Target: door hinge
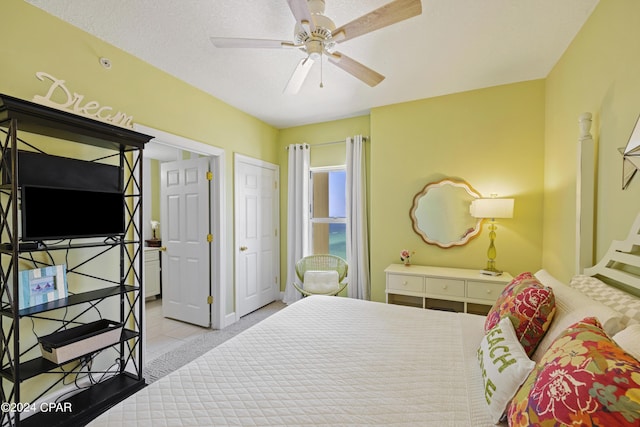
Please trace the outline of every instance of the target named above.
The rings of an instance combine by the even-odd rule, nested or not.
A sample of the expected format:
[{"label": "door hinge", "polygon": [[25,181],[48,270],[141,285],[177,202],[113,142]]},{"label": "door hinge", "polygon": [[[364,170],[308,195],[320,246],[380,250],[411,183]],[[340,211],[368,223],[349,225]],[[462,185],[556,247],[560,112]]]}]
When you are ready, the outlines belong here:
[{"label": "door hinge", "polygon": [[276,275],[274,278],[274,283],[277,284],[278,282],[278,278]]},{"label": "door hinge", "polygon": [[211,243],[213,240],[213,235],[211,234],[207,234],[207,242]]},{"label": "door hinge", "polygon": [[211,305],[212,303],[213,305],[213,296],[209,295],[207,298],[207,304]]},{"label": "door hinge", "polygon": [[274,233],[277,238],[278,234],[278,229],[275,229],[274,232]]},{"label": "door hinge", "polygon": [[209,170],[206,174],[206,178],[209,182],[210,181],[213,179],[213,173],[210,171]]},{"label": "door hinge", "polygon": [[278,184],[277,181],[274,181],[274,188],[277,189],[278,188]]}]

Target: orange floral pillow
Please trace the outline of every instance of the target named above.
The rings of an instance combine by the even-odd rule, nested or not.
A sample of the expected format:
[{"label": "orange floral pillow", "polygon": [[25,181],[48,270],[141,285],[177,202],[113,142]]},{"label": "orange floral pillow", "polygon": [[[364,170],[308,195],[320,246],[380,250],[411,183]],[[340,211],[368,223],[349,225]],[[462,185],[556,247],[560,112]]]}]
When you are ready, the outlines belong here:
[{"label": "orange floral pillow", "polygon": [[554,295],[552,289],[541,284],[530,272],[519,274],[505,289],[487,315],[484,327],[485,333],[492,329],[502,318],[509,317],[520,342],[527,354],[531,356],[546,332],[550,324],[556,309]]},{"label": "orange floral pillow", "polygon": [[640,426],[640,362],[625,352],[608,337],[597,319],[592,316],[570,326],[555,340],[512,400],[508,408],[509,427],[534,426],[544,427],[553,426]]}]

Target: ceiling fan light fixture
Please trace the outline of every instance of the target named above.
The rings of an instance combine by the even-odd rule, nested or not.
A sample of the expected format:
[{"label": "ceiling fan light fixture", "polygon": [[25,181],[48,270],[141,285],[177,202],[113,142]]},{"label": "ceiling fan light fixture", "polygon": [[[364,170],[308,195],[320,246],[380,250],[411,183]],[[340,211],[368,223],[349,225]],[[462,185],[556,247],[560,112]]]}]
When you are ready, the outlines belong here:
[{"label": "ceiling fan light fixture", "polygon": [[[255,47],[260,48],[296,48],[307,54],[299,62],[285,89],[285,93],[296,93],[302,85],[312,65],[316,60],[320,60],[321,67],[323,54],[328,57],[328,61],[372,87],[380,83],[386,77],[352,58],[334,50],[336,44],[341,43],[421,14],[422,10],[421,0],[392,0],[388,3],[337,28],[332,20],[324,15],[325,7],[325,0],[286,0],[295,20],[293,41],[231,38],[211,37],[212,41],[216,47],[241,48]],[[322,86],[322,75],[320,86]]]},{"label": "ceiling fan light fixture", "polygon": [[312,41],[308,41],[306,44],[306,51],[310,58],[314,60],[321,58],[322,53],[324,49],[324,45],[321,41],[313,40]]}]

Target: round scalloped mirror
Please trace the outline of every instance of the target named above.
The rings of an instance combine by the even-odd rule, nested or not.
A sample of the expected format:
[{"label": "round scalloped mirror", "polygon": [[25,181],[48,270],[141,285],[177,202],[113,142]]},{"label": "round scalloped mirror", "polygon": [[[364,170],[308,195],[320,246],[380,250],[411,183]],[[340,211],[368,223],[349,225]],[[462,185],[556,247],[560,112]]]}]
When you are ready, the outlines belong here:
[{"label": "round scalloped mirror", "polygon": [[452,179],[443,179],[443,180],[427,184],[414,198],[410,214],[414,231],[428,244],[436,245],[442,248],[465,245],[480,233],[482,220],[471,216],[469,208],[472,201],[482,196],[466,182]]}]

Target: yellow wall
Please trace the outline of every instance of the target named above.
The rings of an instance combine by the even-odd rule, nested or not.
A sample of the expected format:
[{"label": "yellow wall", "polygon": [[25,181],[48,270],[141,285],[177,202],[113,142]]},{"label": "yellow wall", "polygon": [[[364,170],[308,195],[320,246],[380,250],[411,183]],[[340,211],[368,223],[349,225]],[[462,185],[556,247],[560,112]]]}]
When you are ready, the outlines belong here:
[{"label": "yellow wall", "polygon": [[[515,219],[501,221],[498,232],[498,266],[514,274],[527,270],[535,271],[541,267],[544,121],[544,81],[538,80],[377,108],[372,111],[371,116],[317,124],[281,130],[279,140],[283,147],[290,143],[304,142],[315,143],[338,140],[357,133],[371,136],[367,149],[371,267],[372,299],[384,301],[385,280],[383,271],[389,263],[399,262],[399,251],[404,248],[415,250],[414,263],[469,268],[485,267],[488,238],[485,230],[466,247],[446,249],[428,245],[413,231],[409,216],[413,196],[428,183],[448,176],[466,180],[485,197],[497,192],[499,196],[516,198]],[[344,164],[344,145],[312,148],[312,166]],[[283,251],[281,270],[286,278],[286,187],[281,190],[282,234],[281,243]],[[281,182],[286,183],[286,150],[281,151]],[[327,157],[322,151],[330,148],[335,151]]]},{"label": "yellow wall", "polygon": [[[107,105],[133,116],[134,122],[226,149],[226,192],[228,253],[233,253],[233,151],[273,163],[280,162],[277,142],[278,130],[250,116],[140,60],[20,0],[4,0],[0,8],[0,26],[7,39],[0,46],[0,93],[30,100],[36,95],[45,95],[50,85],[37,79],[34,74],[41,70],[66,81],[66,86],[72,91],[85,95],[88,100],[96,100],[102,105]],[[227,290],[226,313],[233,313],[234,279],[233,256],[227,259]],[[98,63],[101,56],[111,59],[112,68],[107,70]]]},{"label": "yellow wall", "polygon": [[581,112],[593,112],[592,134],[596,140],[598,169],[597,178],[596,260],[603,256],[610,242],[615,239],[624,239],[640,208],[640,177],[636,177],[627,190],[622,191],[622,160],[617,148],[625,146],[640,112],[640,3],[634,0],[601,0],[589,19],[547,78],[546,105],[544,226],[543,266],[560,279],[568,280],[574,273],[576,145],[579,134],[577,122]]},{"label": "yellow wall", "polygon": [[536,80],[412,102],[375,108],[371,114],[371,211],[370,222],[372,299],[383,301],[385,284],[384,267],[399,262],[399,252],[403,249],[415,250],[412,263],[418,264],[467,268],[485,268],[488,242],[486,229],[466,246],[444,249],[424,243],[413,230],[409,215],[413,197],[428,183],[449,177],[465,180],[485,198],[496,192],[499,197],[515,197],[514,219],[500,220],[497,236],[497,267],[515,275],[523,271],[534,271],[541,267],[544,122],[544,81]]},{"label": "yellow wall", "polygon": [[150,172],[149,174],[151,178],[150,180],[151,196],[150,198],[151,202],[151,218],[154,220],[159,220],[160,216],[160,191],[161,187],[160,180],[160,161],[151,158],[150,162]]}]

